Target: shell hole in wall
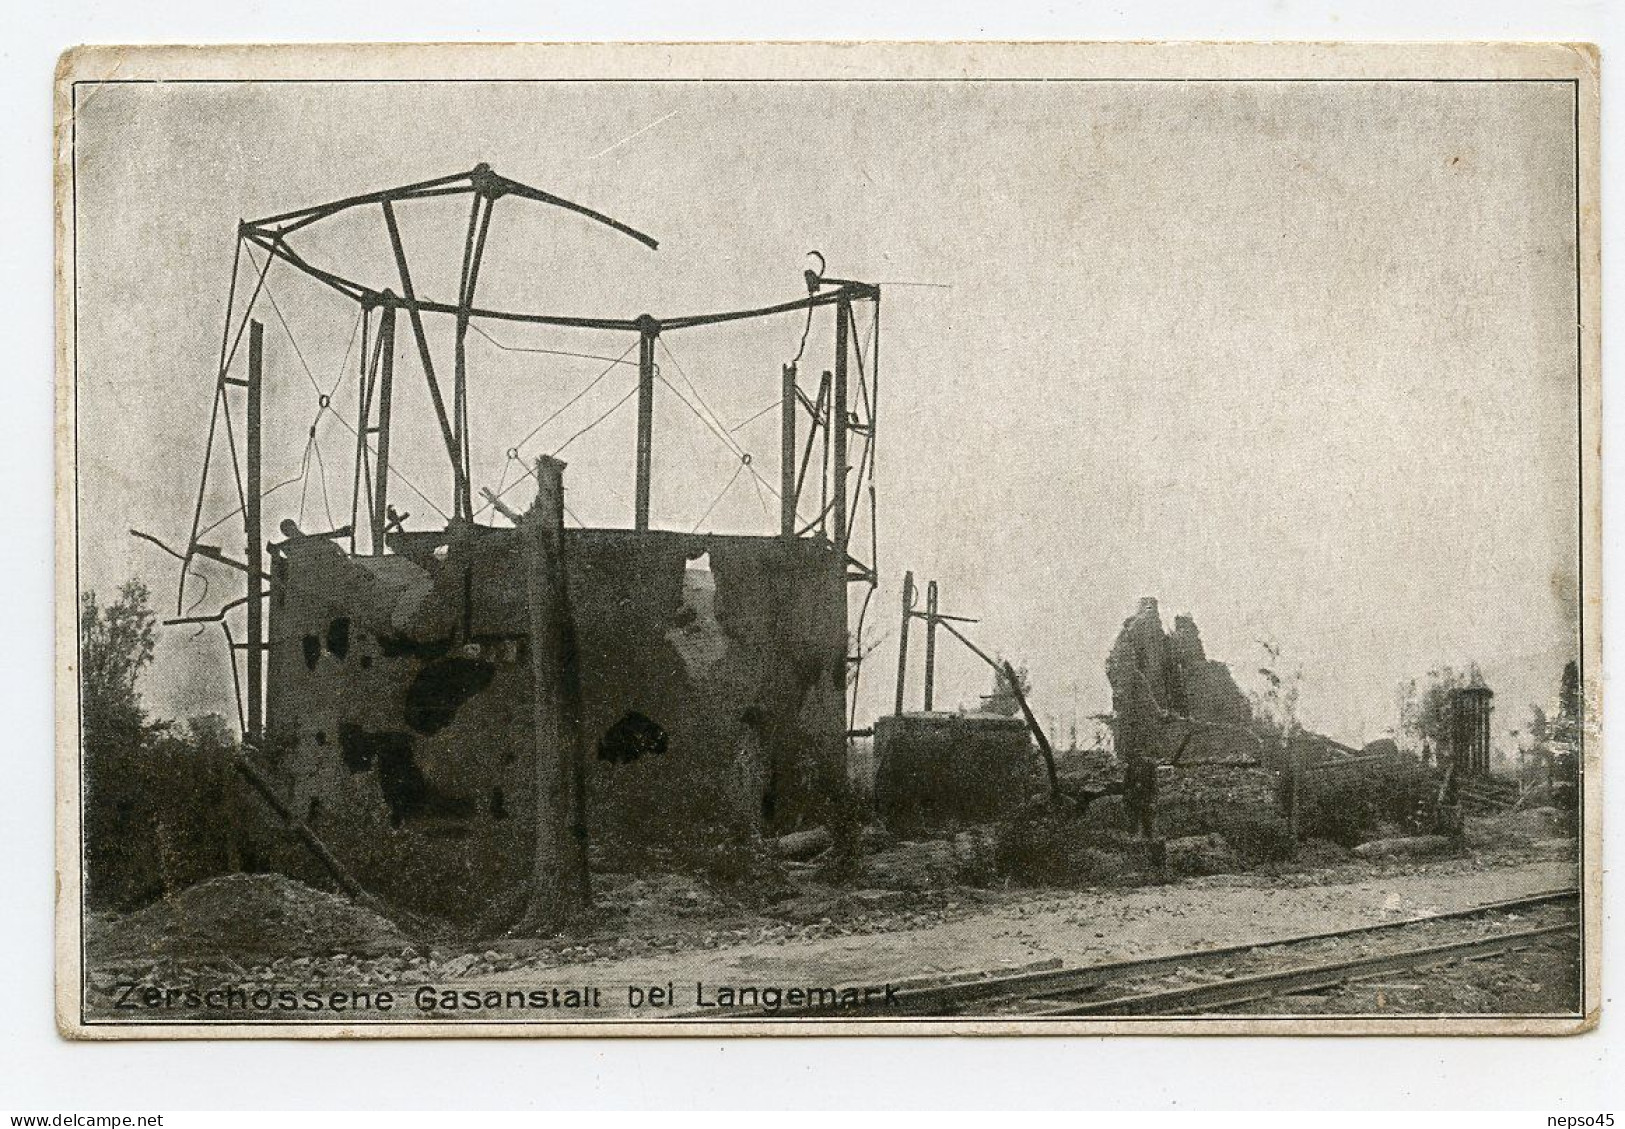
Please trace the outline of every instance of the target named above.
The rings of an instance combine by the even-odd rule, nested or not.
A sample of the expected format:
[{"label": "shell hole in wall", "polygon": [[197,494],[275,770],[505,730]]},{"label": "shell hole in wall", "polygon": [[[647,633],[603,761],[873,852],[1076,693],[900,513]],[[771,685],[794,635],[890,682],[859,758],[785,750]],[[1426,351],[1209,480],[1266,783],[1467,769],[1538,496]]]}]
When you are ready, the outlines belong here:
[{"label": "shell hole in wall", "polygon": [[348,651],[350,639],[350,618],[340,616],[331,621],[326,633],[326,646],[328,651],[341,661],[345,658]]},{"label": "shell hole in wall", "polygon": [[615,763],[631,763],[645,756],[662,754],[667,750],[668,736],[660,725],[642,713],[635,710],[629,712],[607,730],[598,742],[597,759]]},{"label": "shell hole in wall", "polygon": [[410,728],[421,734],[432,735],[450,725],[463,705],[490,686],[495,674],[495,666],[491,663],[459,654],[431,662],[421,669],[408,687],[405,697],[404,720]]},{"label": "shell hole in wall", "polygon": [[714,590],[714,578],[712,574],[709,553],[703,552],[687,562],[684,570],[681,603],[674,613],[672,625],[680,629],[692,629],[701,617],[701,610],[694,599],[695,591]]}]

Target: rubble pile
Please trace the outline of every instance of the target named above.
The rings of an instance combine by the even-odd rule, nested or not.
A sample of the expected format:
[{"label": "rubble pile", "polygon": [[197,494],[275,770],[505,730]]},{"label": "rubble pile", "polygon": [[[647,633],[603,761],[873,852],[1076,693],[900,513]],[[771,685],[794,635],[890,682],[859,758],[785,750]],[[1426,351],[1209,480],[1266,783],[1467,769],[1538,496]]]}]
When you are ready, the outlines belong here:
[{"label": "rubble pile", "polygon": [[409,942],[394,922],[339,895],[324,892],[279,874],[238,874],[202,882],[118,919],[116,927],[91,932],[91,957],[98,962],[225,953],[247,958],[296,954],[313,955],[372,952],[399,948]]},{"label": "rubble pile", "polygon": [[1233,872],[1243,868],[1243,863],[1222,834],[1210,833],[1171,839],[1165,845],[1167,867],[1173,872],[1182,875],[1209,875]]},{"label": "rubble pile", "polygon": [[962,830],[950,838],[899,842],[875,852],[864,861],[861,874],[866,884],[895,890],[920,891],[962,883],[973,885],[982,884],[992,877],[995,866],[995,843],[993,835],[985,828]]},{"label": "rubble pile", "polygon": [[1204,763],[1177,767],[1165,773],[1159,781],[1159,805],[1166,810],[1181,806],[1209,807],[1232,806],[1254,806],[1273,809],[1278,806],[1279,785],[1277,774],[1255,764],[1224,764]]}]

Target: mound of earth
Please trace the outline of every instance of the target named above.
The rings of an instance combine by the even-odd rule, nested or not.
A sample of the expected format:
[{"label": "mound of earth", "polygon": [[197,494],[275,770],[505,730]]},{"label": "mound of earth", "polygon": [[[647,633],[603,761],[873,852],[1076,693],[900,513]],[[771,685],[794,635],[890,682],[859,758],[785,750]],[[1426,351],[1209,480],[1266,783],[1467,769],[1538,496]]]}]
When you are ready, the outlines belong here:
[{"label": "mound of earth", "polygon": [[89,929],[89,952],[93,961],[217,955],[237,957],[312,956],[397,949],[410,942],[390,920],[339,895],[318,890],[285,876],[273,874],[233,874],[205,881],[127,915],[106,921]]}]

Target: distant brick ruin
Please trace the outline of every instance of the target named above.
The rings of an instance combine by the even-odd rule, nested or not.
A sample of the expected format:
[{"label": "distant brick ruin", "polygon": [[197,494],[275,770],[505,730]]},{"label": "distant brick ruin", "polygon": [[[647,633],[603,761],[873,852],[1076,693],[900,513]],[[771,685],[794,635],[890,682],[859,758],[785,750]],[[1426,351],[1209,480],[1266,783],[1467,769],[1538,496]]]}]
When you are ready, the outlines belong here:
[{"label": "distant brick ruin", "polygon": [[1156,598],[1142,598],[1136,613],[1125,621],[1105,664],[1112,691],[1114,745],[1120,758],[1135,755],[1165,762],[1177,758],[1183,763],[1256,758],[1257,744],[1247,731],[1253,721],[1251,705],[1224,663],[1207,657],[1194,618],[1188,614],[1176,616],[1172,633],[1164,631]]}]

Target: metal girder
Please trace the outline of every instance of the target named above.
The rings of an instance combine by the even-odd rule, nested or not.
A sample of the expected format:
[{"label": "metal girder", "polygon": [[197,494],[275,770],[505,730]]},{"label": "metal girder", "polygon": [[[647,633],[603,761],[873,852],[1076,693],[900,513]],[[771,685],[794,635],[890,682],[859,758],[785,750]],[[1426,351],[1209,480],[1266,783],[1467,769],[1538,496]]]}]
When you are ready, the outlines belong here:
[{"label": "metal girder", "polygon": [[624,223],[595,210],[496,173],[483,163],[470,170],[397,187],[359,194],[262,218],[251,222],[251,226],[285,234],[353,208],[391,201],[400,201],[466,193],[475,193],[492,200],[508,194],[561,208],[586,217],[622,233],[653,249],[659,248],[656,240]]},{"label": "metal girder", "polygon": [[[266,228],[261,221],[242,224],[240,237],[352,300],[374,305],[388,305],[422,314],[430,313],[477,319],[570,328],[630,332],[639,332],[638,319],[582,316],[493,309],[464,303],[438,301],[416,295],[392,295],[315,265],[293,250],[283,237],[289,229]],[[702,327],[837,304],[843,300],[852,301],[872,300],[878,296],[878,288],[865,283],[853,283],[834,289],[768,306],[657,319],[665,331]],[[392,197],[377,202],[389,203]]]},{"label": "metal girder", "polygon": [[453,468],[454,486],[454,516],[466,516],[468,487],[463,472],[464,462],[457,433],[450,420],[434,370],[432,354],[419,308],[415,300],[415,293],[402,240],[391,202],[386,198],[381,204],[398,268],[403,291],[411,304],[407,307],[427,385]]}]

